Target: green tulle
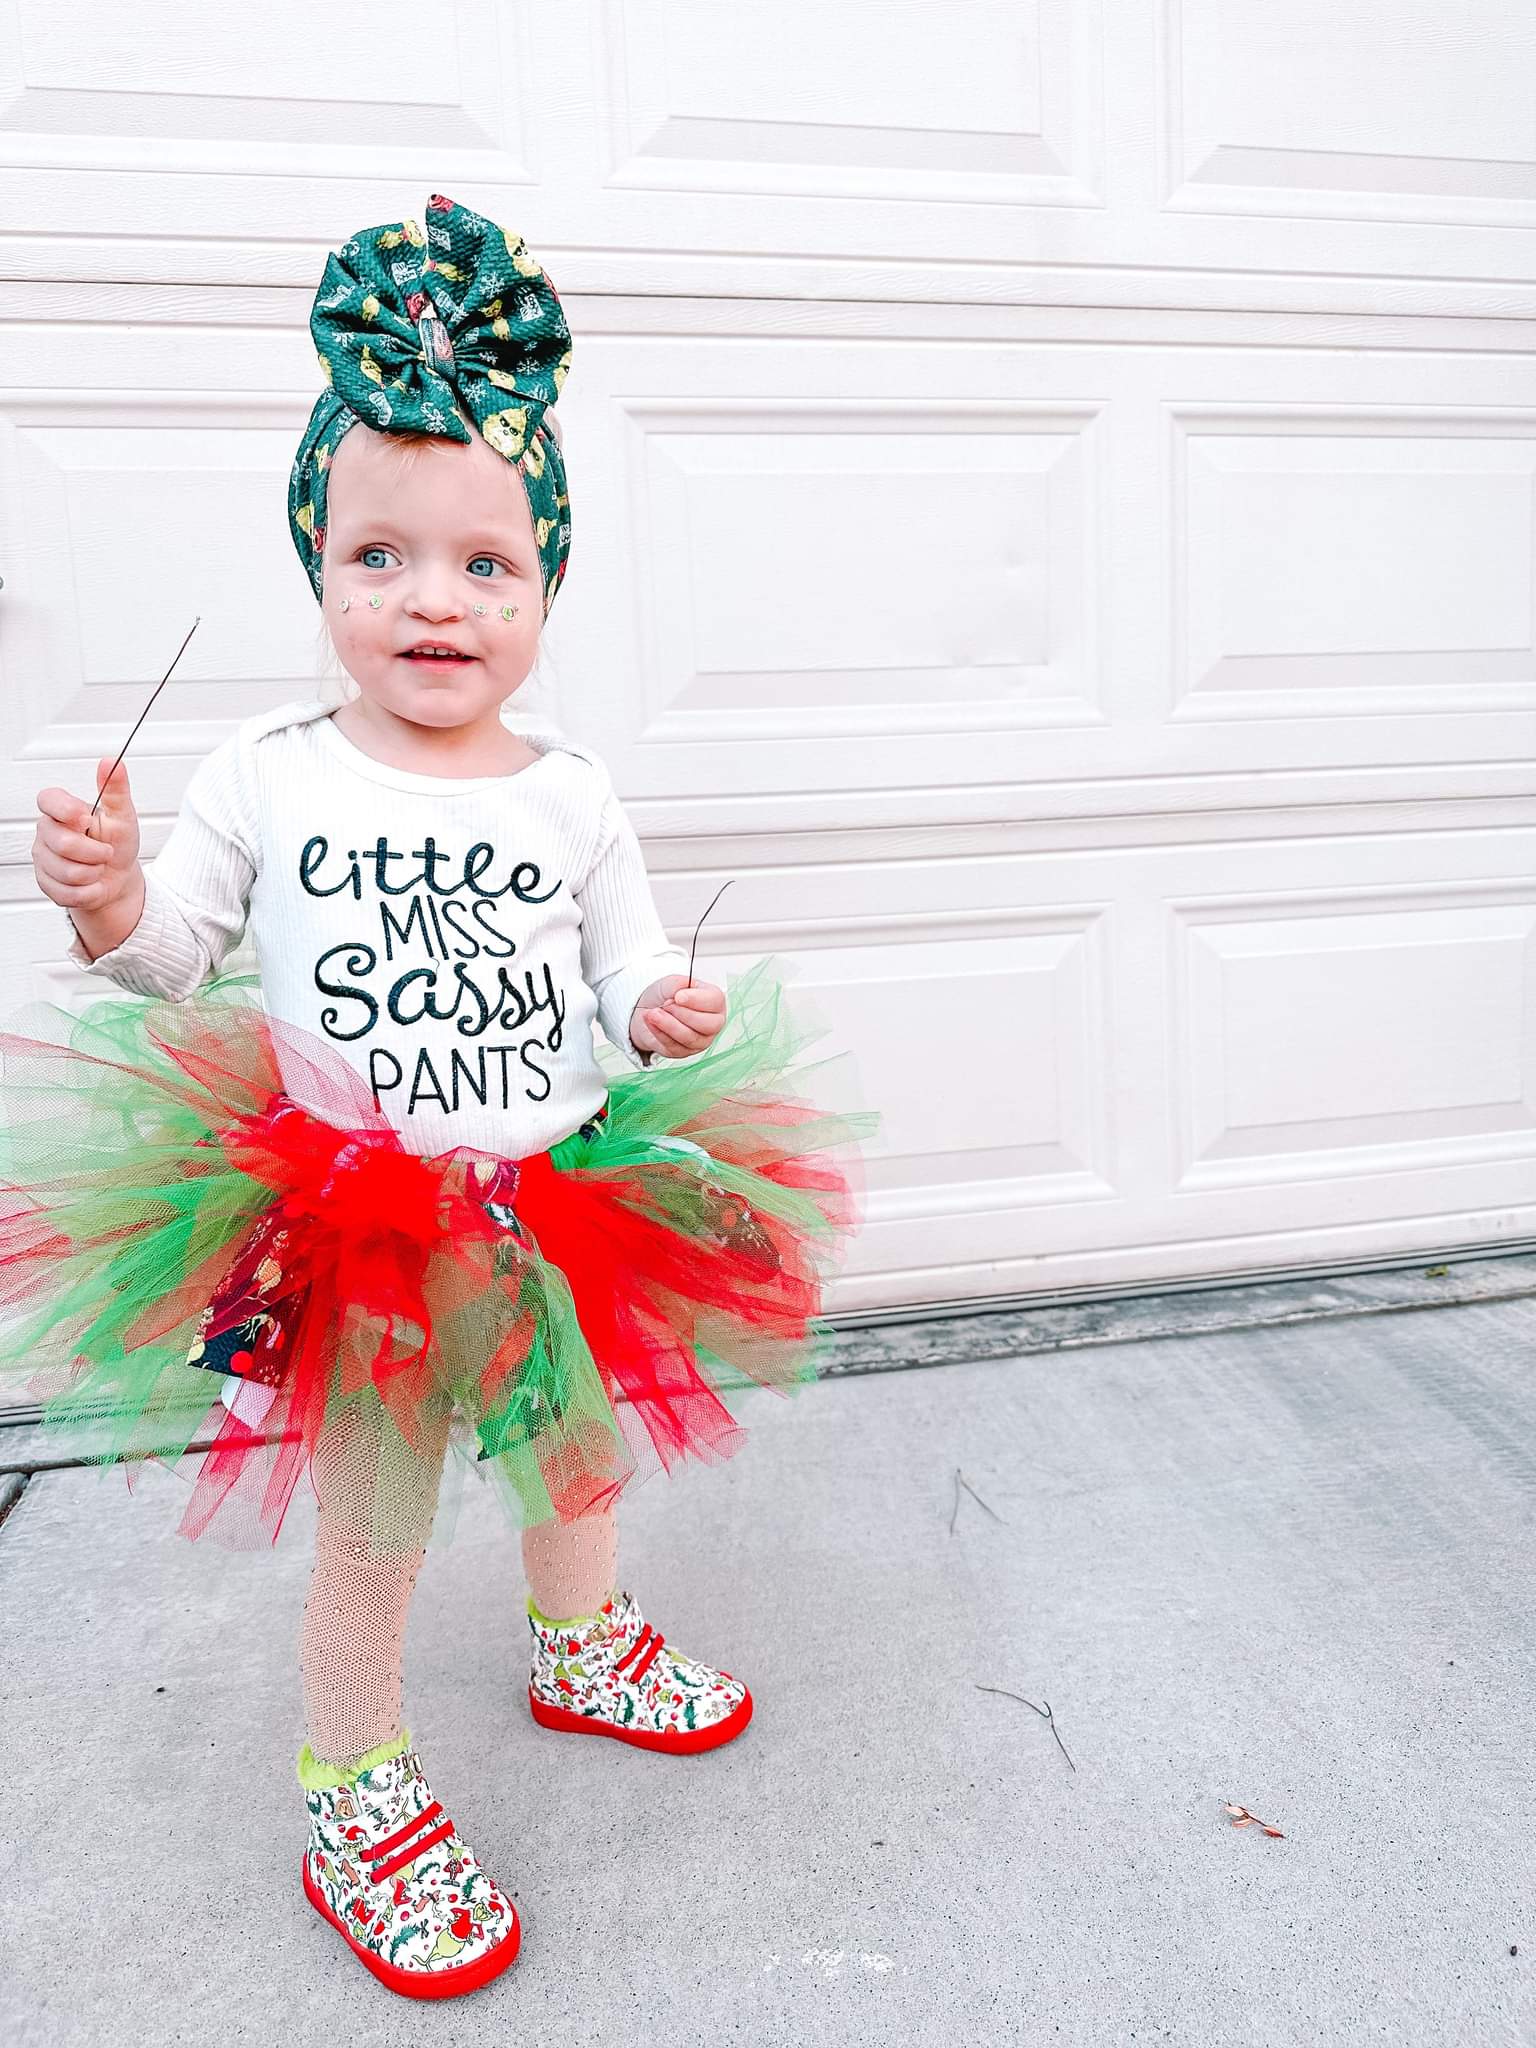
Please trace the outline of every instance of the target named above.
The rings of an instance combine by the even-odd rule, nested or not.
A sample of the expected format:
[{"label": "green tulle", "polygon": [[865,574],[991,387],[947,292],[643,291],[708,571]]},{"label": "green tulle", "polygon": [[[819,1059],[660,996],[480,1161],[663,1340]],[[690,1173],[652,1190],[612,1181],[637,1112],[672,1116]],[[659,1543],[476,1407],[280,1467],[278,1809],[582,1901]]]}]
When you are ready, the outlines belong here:
[{"label": "green tulle", "polygon": [[[202,1310],[273,1191],[232,1160],[215,1135],[235,1118],[259,1118],[285,1087],[254,974],[218,975],[183,1003],[113,994],[75,1015],[48,1004],[10,1020],[0,1039],[0,1180],[25,1201],[0,1220],[0,1282],[21,1276],[0,1298],[15,1314],[0,1336],[0,1382],[44,1402],[44,1422],[77,1457],[103,1462],[154,1457],[173,1465],[226,1425],[218,1398],[226,1379],[187,1361]],[[879,1122],[871,1112],[819,1110],[805,1099],[826,1065],[797,1064],[818,1032],[790,1010],[776,961],[762,960],[728,982],[728,1025],[705,1054],[637,1071],[604,1047],[608,1112],[596,1134],[573,1133],[550,1149],[558,1173],[618,1188],[611,1200],[703,1259],[722,1191],[828,1272],[850,1224],[840,1178],[795,1172],[795,1161],[850,1159]],[[421,1413],[449,1416],[449,1441],[502,1489],[518,1523],[530,1527],[565,1511],[553,1490],[574,1463],[595,1472],[628,1456],[610,1378],[596,1364],[565,1271],[508,1239],[490,1252],[484,1288],[433,1295],[432,1383]],[[388,1406],[364,1373],[345,1386],[339,1366],[304,1440],[345,1420],[378,1447],[376,1537],[385,1547],[409,1541],[426,1458],[416,1416]],[[818,1318],[778,1342],[724,1311],[712,1324],[707,1301],[687,1321],[698,1369],[728,1410],[765,1383],[785,1392],[812,1380],[828,1332]],[[485,1363],[516,1338],[518,1369],[486,1397]],[[345,1068],[337,1089],[367,1087]],[[342,1321],[337,1341],[364,1344]],[[298,1427],[278,1410],[275,1431]],[[842,1056],[840,1093],[853,1078]]]},{"label": "green tulle", "polygon": [[[196,1312],[130,1345],[167,1273],[216,1275],[231,1239],[268,1198],[267,1190],[211,1154],[206,1176],[187,1171],[209,1129],[208,1110],[154,1032],[174,1009],[153,999],[101,997],[76,1017],[51,1005],[8,1021],[0,1133],[0,1181],[27,1192],[74,1249],[54,1262],[48,1299],[0,1332],[0,1383],[35,1382],[40,1361],[70,1357],[74,1377],[44,1407],[47,1426],[78,1428],[72,1448],[101,1462],[153,1452],[173,1458],[186,1449],[209,1411],[208,1375],[185,1363]],[[200,1003],[235,1020],[257,1016],[254,974],[215,977],[199,993]],[[17,1048],[33,1018],[46,1030],[67,1021],[57,1041],[39,1036],[40,1053]],[[59,1057],[58,1042],[80,1058]]]}]

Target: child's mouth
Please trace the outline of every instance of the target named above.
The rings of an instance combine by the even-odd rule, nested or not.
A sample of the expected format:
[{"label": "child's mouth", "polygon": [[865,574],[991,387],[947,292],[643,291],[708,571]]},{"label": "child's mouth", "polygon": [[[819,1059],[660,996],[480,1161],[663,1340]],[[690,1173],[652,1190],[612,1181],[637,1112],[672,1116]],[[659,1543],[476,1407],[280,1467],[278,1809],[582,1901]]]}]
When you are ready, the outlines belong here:
[{"label": "child's mouth", "polygon": [[449,646],[435,643],[422,645],[404,651],[401,658],[425,666],[429,665],[446,668],[469,664],[475,658]]}]

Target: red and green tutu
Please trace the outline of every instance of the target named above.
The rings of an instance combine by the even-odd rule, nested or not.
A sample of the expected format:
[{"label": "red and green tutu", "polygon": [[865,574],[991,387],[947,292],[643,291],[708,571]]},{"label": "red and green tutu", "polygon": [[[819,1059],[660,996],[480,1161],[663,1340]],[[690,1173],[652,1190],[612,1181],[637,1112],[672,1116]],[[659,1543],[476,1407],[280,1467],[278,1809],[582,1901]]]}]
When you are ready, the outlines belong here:
[{"label": "red and green tutu", "polygon": [[42,1403],[45,1428],[82,1460],[180,1465],[195,1477],[181,1530],[242,1546],[273,1540],[324,1431],[352,1413],[378,1448],[372,1532],[387,1546],[393,1520],[418,1514],[417,1470],[441,1453],[443,1427],[501,1487],[523,1526],[601,1511],[635,1480],[688,1459],[722,1460],[739,1446],[738,1396],[758,1387],[787,1393],[815,1377],[824,1290],[856,1219],[857,1147],[876,1119],[817,1107],[803,1095],[805,1033],[769,961],[731,981],[726,1030],[698,1057],[611,1075],[605,1107],[551,1150],[513,1161],[463,1146],[429,1157],[407,1151],[359,1076],[322,1039],[266,1015],[252,975],[221,975],[181,1002],[115,994],[77,1014],[43,1003],[0,1035],[0,1381]]}]

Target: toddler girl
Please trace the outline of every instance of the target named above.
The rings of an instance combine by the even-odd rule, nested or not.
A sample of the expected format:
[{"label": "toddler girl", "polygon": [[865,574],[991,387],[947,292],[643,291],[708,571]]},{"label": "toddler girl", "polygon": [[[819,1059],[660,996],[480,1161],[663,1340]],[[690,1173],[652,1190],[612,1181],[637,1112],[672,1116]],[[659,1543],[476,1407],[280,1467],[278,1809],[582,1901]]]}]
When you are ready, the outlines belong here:
[{"label": "toddler girl", "polygon": [[[721,989],[693,979],[659,923],[634,834],[599,758],[546,724],[505,722],[566,569],[571,531],[564,465],[550,415],[572,351],[559,297],[520,239],[440,196],[425,219],[361,232],[328,261],[311,320],[326,382],[293,466],[291,530],[355,695],[338,707],[305,701],[249,718],[196,769],[165,850],[144,870],[127,768],[99,765],[100,811],[59,790],[42,791],[34,857],[41,888],[71,914],[74,959],[123,988],[74,1016],[49,1004],[4,1035],[0,1301],[20,1310],[0,1362],[47,1399],[46,1421],[97,1459],[186,1458],[196,1477],[181,1527],[239,1543],[273,1541],[301,1477],[318,1499],[314,1572],[302,1628],[306,1896],[374,1977],[410,1997],[450,1996],[489,1981],[517,1954],[519,1916],[434,1799],[401,1716],[401,1642],[450,1444],[496,1483],[522,1531],[531,1642],[530,1710],[541,1725],[684,1755],[734,1740],[753,1713],[744,1683],[670,1645],[617,1580],[614,1501],[636,1476],[737,1448],[730,1396],[754,1385],[786,1390],[812,1376],[823,1282],[853,1217],[847,1169],[870,1119],[819,1112],[782,1088],[803,1043],[767,962]],[[248,923],[260,974],[220,971]],[[616,1073],[594,1055],[593,1021],[631,1063]]]}]

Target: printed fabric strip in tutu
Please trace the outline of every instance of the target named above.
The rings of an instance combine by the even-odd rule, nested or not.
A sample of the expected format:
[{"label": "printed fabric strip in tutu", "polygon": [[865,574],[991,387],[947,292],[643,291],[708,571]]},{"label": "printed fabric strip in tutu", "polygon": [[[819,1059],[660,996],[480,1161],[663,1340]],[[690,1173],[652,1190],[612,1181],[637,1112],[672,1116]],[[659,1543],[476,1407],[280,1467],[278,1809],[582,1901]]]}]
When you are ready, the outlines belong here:
[{"label": "printed fabric strip in tutu", "polygon": [[696,1058],[613,1075],[606,1109],[549,1151],[512,1162],[465,1146],[426,1158],[406,1150],[357,1073],[320,1038],[266,1015],[251,974],[220,975],[184,1001],[109,996],[78,1015],[44,1003],[0,1036],[0,1292],[0,1378],[44,1403],[44,1422],[82,1458],[192,1464],[197,1478],[181,1527],[241,1547],[273,1540],[323,1431],[350,1410],[377,1447],[372,1540],[392,1549],[446,1428],[499,1482],[522,1525],[575,1517],[609,1504],[630,1481],[690,1457],[718,1461],[740,1441],[730,1397],[755,1386],[786,1391],[814,1377],[824,1285],[855,1222],[856,1147],[877,1118],[819,1109],[784,1086],[809,1037],[795,1024],[773,962],[761,961],[731,983],[727,1029]]}]

